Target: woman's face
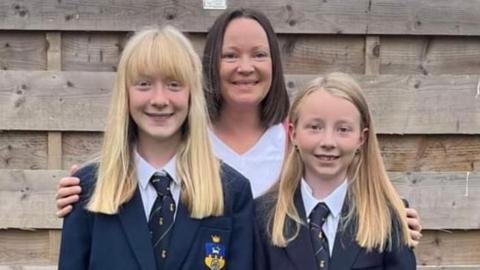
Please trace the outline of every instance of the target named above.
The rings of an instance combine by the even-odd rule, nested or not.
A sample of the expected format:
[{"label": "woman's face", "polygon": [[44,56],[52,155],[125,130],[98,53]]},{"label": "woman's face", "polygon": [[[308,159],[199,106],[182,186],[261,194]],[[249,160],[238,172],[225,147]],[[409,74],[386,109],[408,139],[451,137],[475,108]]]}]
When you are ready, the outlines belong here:
[{"label": "woman's face", "polygon": [[270,53],[270,47],[266,33],[259,23],[253,19],[245,18],[239,18],[231,21],[227,27],[224,36],[219,68],[220,72],[221,92],[224,102],[224,107],[230,106],[243,108],[248,107],[257,108],[269,91],[272,81],[272,61]]}]

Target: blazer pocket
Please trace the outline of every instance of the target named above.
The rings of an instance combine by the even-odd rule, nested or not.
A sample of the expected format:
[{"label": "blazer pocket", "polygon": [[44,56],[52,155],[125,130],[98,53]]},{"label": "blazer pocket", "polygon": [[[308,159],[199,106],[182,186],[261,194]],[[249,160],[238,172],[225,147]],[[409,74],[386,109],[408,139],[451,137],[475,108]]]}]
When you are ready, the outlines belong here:
[{"label": "blazer pocket", "polygon": [[374,251],[375,252],[370,252],[362,251],[359,255],[356,260],[352,266],[352,269],[367,269],[372,268],[378,266],[382,266],[383,262],[383,258],[382,254],[379,253]]}]

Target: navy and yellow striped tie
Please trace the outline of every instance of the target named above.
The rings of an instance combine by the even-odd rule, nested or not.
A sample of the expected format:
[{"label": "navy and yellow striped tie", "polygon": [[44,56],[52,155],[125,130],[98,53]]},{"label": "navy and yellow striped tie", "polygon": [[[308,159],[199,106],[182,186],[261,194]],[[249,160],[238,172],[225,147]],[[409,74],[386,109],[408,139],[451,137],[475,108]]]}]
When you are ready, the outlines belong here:
[{"label": "navy and yellow striped tie", "polygon": [[151,210],[148,223],[151,233],[151,238],[156,257],[158,269],[162,269],[168,255],[168,248],[172,229],[174,224],[175,202],[173,199],[170,189],[170,185],[172,180],[170,176],[166,173],[162,172],[163,173],[156,173],[151,177],[150,182],[157,192],[157,197]]},{"label": "navy and yellow striped tie", "polygon": [[310,228],[311,238],[315,256],[320,270],[328,270],[330,257],[328,240],[322,228],[330,212],[329,208],[324,202],[318,204],[313,210],[310,215]]}]

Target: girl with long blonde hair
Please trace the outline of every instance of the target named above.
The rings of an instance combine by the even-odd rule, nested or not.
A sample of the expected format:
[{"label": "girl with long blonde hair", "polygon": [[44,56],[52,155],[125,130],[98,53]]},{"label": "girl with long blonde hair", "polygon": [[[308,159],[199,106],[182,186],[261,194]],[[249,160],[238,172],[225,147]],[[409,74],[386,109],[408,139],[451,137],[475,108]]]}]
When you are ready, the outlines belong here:
[{"label": "girl with long blonde hair", "polygon": [[210,147],[207,130],[209,121],[202,86],[202,71],[200,59],[185,36],[172,27],[151,28],[140,31],[131,37],[123,50],[116,75],[99,163],[84,166],[76,174],[84,191],[72,212],[64,221],[59,265],[59,269],[202,269],[208,268],[225,269],[248,269],[252,267],[252,254],[247,252],[240,254],[240,250],[251,247],[253,236],[253,201],[248,180],[234,170],[216,159]]},{"label": "girl with long blonde hair", "polygon": [[257,252],[257,268],[262,269],[393,269],[403,270],[415,269],[415,257],[410,247],[412,243],[409,236],[404,205],[388,178],[381,155],[369,107],[360,87],[350,76],[342,73],[331,73],[322,78],[318,78],[309,83],[293,102],[289,115],[289,135],[292,143],[287,157],[282,169],[279,183],[257,201],[257,224],[259,228]]}]

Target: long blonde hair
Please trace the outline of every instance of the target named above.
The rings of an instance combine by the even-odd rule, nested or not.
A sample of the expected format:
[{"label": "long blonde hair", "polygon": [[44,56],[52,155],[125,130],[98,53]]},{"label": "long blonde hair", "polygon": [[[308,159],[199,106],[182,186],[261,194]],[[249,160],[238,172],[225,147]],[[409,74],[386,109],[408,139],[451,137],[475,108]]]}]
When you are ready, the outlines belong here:
[{"label": "long blonde hair", "polygon": [[[350,165],[347,172],[347,176],[350,181],[348,191],[349,212],[344,220],[343,227],[349,222],[356,222],[356,240],[359,245],[369,250],[376,249],[382,251],[393,246],[391,239],[394,230],[392,220],[398,221],[401,243],[410,244],[405,208],[401,199],[394,188],[387,175],[381,155],[368,104],[359,85],[349,75],[341,73],[331,73],[322,78],[318,78],[310,82],[306,87],[294,100],[289,113],[289,122],[296,127],[299,117],[299,111],[303,100],[315,91],[325,91],[330,94],[350,101],[360,112],[362,129],[368,128],[368,136]],[[294,196],[304,172],[304,165],[299,153],[290,146],[288,154],[281,172],[279,185],[275,188],[278,193],[275,206],[270,215],[269,225],[272,242],[275,246],[284,247],[291,241],[297,237],[300,229],[304,222],[299,215],[294,203]],[[289,223],[288,218],[294,221]]]},{"label": "long blonde hair", "polygon": [[140,31],[131,37],[123,50],[117,70],[101,153],[97,182],[90,201],[87,207],[90,211],[107,214],[117,214],[120,206],[131,199],[137,187],[137,183],[132,149],[136,139],[137,127],[129,115],[128,98],[128,88],[140,77],[146,75],[160,75],[180,81],[190,89],[189,111],[187,118],[182,126],[182,140],[176,155],[176,164],[177,176],[181,182],[181,199],[188,209],[192,218],[201,218],[213,215],[222,215],[224,210],[222,185],[220,175],[220,166],[211,149],[207,132],[208,120],[205,100],[202,89],[202,73],[201,63],[191,44],[185,36],[173,27],[168,26],[161,28],[151,28]]}]

